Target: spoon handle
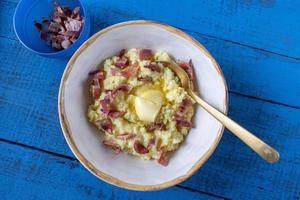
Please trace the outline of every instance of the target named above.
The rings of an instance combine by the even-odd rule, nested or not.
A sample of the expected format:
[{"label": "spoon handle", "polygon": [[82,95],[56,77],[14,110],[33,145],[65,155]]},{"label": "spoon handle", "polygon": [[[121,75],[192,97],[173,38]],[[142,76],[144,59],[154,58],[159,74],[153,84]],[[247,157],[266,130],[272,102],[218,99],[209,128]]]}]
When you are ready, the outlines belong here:
[{"label": "spoon handle", "polygon": [[190,96],[208,112],[213,116],[220,122],[236,136],[240,139],[251,148],[258,154],[267,161],[271,163],[276,163],[279,159],[279,153],[274,149],[270,146],[261,140],[244,128],[238,124],[221,112],[216,109],[201,98],[193,91],[191,89],[189,92]]}]

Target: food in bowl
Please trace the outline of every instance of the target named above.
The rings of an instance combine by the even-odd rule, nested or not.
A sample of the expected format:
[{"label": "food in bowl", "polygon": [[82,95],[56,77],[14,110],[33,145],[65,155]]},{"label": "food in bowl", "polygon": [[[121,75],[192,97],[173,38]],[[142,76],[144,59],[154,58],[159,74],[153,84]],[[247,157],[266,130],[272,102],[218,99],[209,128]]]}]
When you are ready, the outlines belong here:
[{"label": "food in bowl", "polygon": [[[163,165],[167,165],[170,153],[178,148],[192,127],[192,118],[194,114],[194,102],[185,90],[181,86],[179,78],[175,75],[173,71],[163,64],[170,59],[169,55],[165,52],[159,51],[155,53],[150,49],[133,49],[121,50],[118,55],[112,57],[105,60],[97,70],[90,73],[90,91],[94,102],[88,108],[88,118],[96,127],[104,132],[104,137],[103,144],[113,149],[116,153],[125,152],[147,160],[154,159]],[[178,61],[178,64],[187,72],[191,79],[194,79],[193,71],[191,62]]]},{"label": "food in bowl", "polygon": [[80,11],[80,7],[76,7],[72,10],[69,6],[61,6],[56,2],[54,2],[54,11],[49,14],[50,19],[49,20],[43,17],[41,23],[34,21],[34,27],[38,30],[40,34],[40,38],[45,41],[53,48],[59,50],[66,49],[72,45],[76,41],[79,36],[83,26],[84,22],[83,16],[81,16]]}]

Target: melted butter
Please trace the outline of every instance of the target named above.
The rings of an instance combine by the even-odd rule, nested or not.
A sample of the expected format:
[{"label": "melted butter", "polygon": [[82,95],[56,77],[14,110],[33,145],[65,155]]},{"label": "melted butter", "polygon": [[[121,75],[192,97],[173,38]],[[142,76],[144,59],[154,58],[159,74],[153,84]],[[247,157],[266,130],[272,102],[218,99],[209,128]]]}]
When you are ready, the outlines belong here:
[{"label": "melted butter", "polygon": [[136,92],[137,96],[135,98],[134,105],[136,113],[141,121],[148,122],[154,122],[161,108],[164,103],[164,97],[163,93],[159,90],[155,89],[149,89],[149,87],[144,87],[140,89]]}]

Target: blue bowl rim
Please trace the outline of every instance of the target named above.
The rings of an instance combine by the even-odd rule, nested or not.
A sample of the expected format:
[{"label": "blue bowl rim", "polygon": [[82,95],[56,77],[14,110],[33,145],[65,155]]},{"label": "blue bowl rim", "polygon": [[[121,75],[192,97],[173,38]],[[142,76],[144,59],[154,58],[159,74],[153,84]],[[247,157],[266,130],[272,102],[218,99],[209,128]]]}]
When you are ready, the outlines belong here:
[{"label": "blue bowl rim", "polygon": [[[67,54],[71,53],[71,52],[70,48],[64,49],[65,50],[60,50],[56,52],[50,53],[46,53],[37,51],[31,48],[22,41],[16,29],[15,23],[16,19],[16,14],[22,1],[24,1],[25,0],[20,0],[17,5],[13,16],[13,25],[14,31],[18,39],[21,43],[24,46],[31,51],[37,54],[44,56],[58,56],[65,53]],[[76,40],[74,44],[75,44],[78,39],[79,41],[79,38],[84,38],[84,40],[83,42],[89,37],[90,31],[89,29],[87,36],[86,34],[85,39],[82,34],[86,28],[90,28],[88,27],[86,27],[86,22],[89,17],[87,10],[82,0],[77,0],[81,5],[84,15],[85,23],[84,21],[83,27],[77,40]],[[77,49],[74,50],[74,51],[75,52]]]}]

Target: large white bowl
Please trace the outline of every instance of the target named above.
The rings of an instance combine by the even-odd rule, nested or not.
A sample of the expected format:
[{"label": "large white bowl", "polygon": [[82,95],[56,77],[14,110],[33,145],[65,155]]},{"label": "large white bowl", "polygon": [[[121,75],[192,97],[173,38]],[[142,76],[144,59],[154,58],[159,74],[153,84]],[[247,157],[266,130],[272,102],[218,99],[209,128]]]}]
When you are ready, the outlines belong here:
[{"label": "large white bowl", "polygon": [[168,167],[161,166],[155,161],[147,161],[125,154],[116,155],[110,150],[103,146],[101,140],[101,133],[86,119],[87,107],[90,102],[87,84],[88,73],[96,69],[101,61],[116,54],[120,50],[124,48],[148,48],[165,51],[177,59],[185,60],[192,59],[197,80],[195,84],[199,90],[200,95],[211,104],[227,114],[227,89],[224,77],[216,61],[200,43],[185,33],[173,27],[159,23],[148,21],[130,21],[111,26],[95,34],[78,49],[67,65],[61,81],[58,104],[60,121],[63,132],[68,144],[77,158],[89,171],[102,180],[121,187],[136,190],[154,190],[169,187],[185,180],[202,166],[214,151],[222,135],[224,127],[208,113],[201,108],[197,108],[194,120],[195,128],[191,129],[184,142],[171,158]]}]

